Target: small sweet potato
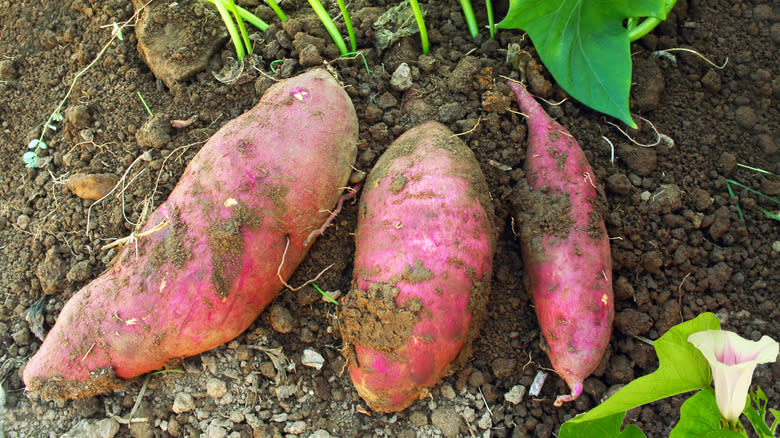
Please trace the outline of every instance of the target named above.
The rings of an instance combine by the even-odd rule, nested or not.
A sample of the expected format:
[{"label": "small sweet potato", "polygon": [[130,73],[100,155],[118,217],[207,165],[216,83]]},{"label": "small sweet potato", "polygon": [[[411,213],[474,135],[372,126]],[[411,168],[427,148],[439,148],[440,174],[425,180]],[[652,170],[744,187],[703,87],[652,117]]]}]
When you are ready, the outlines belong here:
[{"label": "small sweet potato", "polygon": [[596,185],[595,176],[582,150],[574,138],[559,124],[550,118],[522,85],[508,82],[516,95],[520,108],[528,117],[529,135],[524,167],[526,174],[527,186],[519,191],[516,213],[519,224],[522,256],[527,277],[527,289],[532,294],[537,316],[553,367],[569,386],[572,394],[559,396],[555,402],[556,407],[581,395],[583,381],[597,366],[610,340],[614,315],[610,246],[604,223],[605,202]]},{"label": "small sweet potato", "polygon": [[23,379],[28,389],[50,399],[87,397],[116,389],[127,379],[164,366],[167,361],[203,352],[231,340],[247,328],[282,288],[282,278],[287,280],[308,250],[304,243],[311,231],[320,227],[339,198],[356,157],[357,117],[349,97],[325,70],[315,70],[273,85],[254,108],[226,124],[197,153],[167,200],[148,217],[137,238],[124,248],[111,268],[69,299],[42,345],[24,369]]},{"label": "small sweet potato", "polygon": [[453,369],[453,361],[460,362],[469,356],[471,342],[476,335],[488,295],[495,241],[492,219],[492,207],[484,177],[470,149],[441,123],[429,122],[408,131],[398,138],[380,158],[366,180],[360,201],[352,288],[341,306],[339,320],[352,380],[359,394],[373,410],[383,412],[400,411],[426,395],[429,389]]}]

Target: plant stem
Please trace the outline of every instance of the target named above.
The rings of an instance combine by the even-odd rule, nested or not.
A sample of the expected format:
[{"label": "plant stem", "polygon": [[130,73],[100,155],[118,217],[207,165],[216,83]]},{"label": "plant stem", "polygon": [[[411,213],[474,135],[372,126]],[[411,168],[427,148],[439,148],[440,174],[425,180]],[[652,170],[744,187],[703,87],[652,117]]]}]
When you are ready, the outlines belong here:
[{"label": "plant stem", "polygon": [[486,0],[486,5],[488,21],[490,39],[495,39],[495,26],[494,17],[491,0]]},{"label": "plant stem", "polygon": [[287,19],[286,15],[284,13],[279,6],[275,0],[266,0],[268,4],[274,11],[280,19],[282,21],[286,21]]},{"label": "plant stem", "polygon": [[230,8],[238,27],[244,46],[247,51],[251,52],[252,46],[242,19],[235,3],[233,0],[225,0]]},{"label": "plant stem", "polygon": [[338,5],[344,19],[345,25],[346,26],[350,43],[351,52],[356,52],[357,50],[354,30],[352,25],[351,20],[346,7],[344,0],[337,0]]},{"label": "plant stem", "polygon": [[246,53],[242,40],[238,33],[236,26],[229,14],[223,2],[225,0],[212,0],[212,3],[216,6],[221,17],[227,29],[235,48],[239,63],[242,60]]},{"label": "plant stem", "polygon": [[236,5],[238,11],[242,18],[263,32],[267,29],[269,25],[261,19],[254,14],[240,6]]},{"label": "plant stem", "polygon": [[338,48],[340,53],[342,56],[348,53],[346,45],[335,24],[319,0],[308,0],[310,5],[325,27],[327,31]]},{"label": "plant stem", "polygon": [[417,1],[418,0],[408,0],[411,7],[417,23],[420,34],[421,39],[422,53],[427,55],[429,52],[429,44],[427,32],[424,21],[424,17]]},{"label": "plant stem", "polygon": [[[648,17],[641,23],[637,25],[633,25],[629,22],[629,40],[633,42],[643,37],[655,28],[661,21],[660,19],[652,17]],[[664,15],[667,15],[673,8],[676,3],[676,0],[667,0],[664,10]]]},{"label": "plant stem", "polygon": [[464,15],[466,21],[468,26],[469,32],[472,38],[476,38],[478,34],[478,29],[475,16],[473,10],[470,0],[460,0],[460,2]]},{"label": "plant stem", "polygon": [[150,116],[153,116],[153,113],[147,104],[140,91],[137,91],[137,94],[143,105]]}]

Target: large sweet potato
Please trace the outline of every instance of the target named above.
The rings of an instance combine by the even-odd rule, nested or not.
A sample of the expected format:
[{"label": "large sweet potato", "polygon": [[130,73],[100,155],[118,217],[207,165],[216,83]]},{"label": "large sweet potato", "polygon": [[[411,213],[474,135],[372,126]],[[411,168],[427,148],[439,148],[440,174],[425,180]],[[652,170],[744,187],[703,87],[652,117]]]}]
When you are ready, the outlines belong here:
[{"label": "large sweet potato", "polygon": [[574,138],[559,124],[550,118],[522,85],[509,81],[521,109],[528,117],[529,135],[524,167],[528,186],[521,192],[516,215],[519,221],[521,248],[528,285],[553,368],[569,385],[572,394],[559,396],[555,402],[556,407],[581,395],[583,381],[597,366],[609,342],[614,314],[610,246],[604,223],[604,200],[599,195],[594,174],[582,150]]},{"label": "large sweet potato", "polygon": [[384,412],[400,411],[427,394],[429,389],[452,369],[453,360],[467,357],[488,297],[495,240],[488,189],[478,163],[466,145],[441,124],[429,122],[410,130],[397,139],[380,158],[366,180],[359,204],[355,260],[352,289],[345,298],[339,318],[352,380],[359,394],[373,410]]},{"label": "large sweet potato", "polygon": [[304,242],[311,231],[320,227],[338,199],[348,179],[356,154],[357,118],[349,97],[325,70],[315,70],[273,85],[253,109],[228,123],[213,136],[195,156],[167,200],[148,217],[138,239],[121,252],[115,265],[72,297],[65,306],[36,355],[27,363],[22,377],[29,390],[49,399],[86,397],[116,389],[124,380],[163,366],[169,360],[197,354],[231,340],[245,330],[283,287],[277,271],[285,257],[279,274],[287,280],[307,251]]}]

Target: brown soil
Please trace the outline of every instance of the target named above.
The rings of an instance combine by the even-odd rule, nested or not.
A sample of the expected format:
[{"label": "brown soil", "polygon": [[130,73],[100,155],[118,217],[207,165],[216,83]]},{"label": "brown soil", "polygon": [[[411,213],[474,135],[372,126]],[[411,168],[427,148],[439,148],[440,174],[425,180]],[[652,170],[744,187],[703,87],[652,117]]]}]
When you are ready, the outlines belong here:
[{"label": "brown soil", "polygon": [[[359,59],[334,61],[335,47],[304,1],[282,2],[292,19],[282,26],[258,0],[238,1],[274,25],[260,39],[243,72],[232,70],[233,50],[206,1],[152,2],[159,14],[145,23],[149,46],[139,55],[138,39],[130,27],[77,82],[63,109],[64,120],[46,135],[45,168],[25,169],[22,156],[80,71],[89,65],[110,37],[110,24],[131,18],[134,4],[120,0],[8,1],[0,2],[0,300],[0,375],[4,398],[0,397],[0,437],[59,436],[74,428],[74,436],[97,436],[95,431],[76,434],[74,426],[119,426],[115,436],[320,436],[464,436],[551,437],[565,420],[594,406],[606,392],[658,367],[652,349],[637,337],[655,339],[673,325],[708,310],[718,315],[724,327],[756,340],[764,333],[777,339],[780,237],[779,225],[755,207],[777,211],[779,206],[738,187],[731,198],[725,181],[732,179],[776,197],[779,181],[736,166],[742,163],[780,174],[780,82],[780,9],[770,1],[680,0],[669,19],[632,47],[634,70],[631,108],[671,139],[653,148],[636,147],[610,124],[610,119],[572,100],[545,108],[579,140],[607,194],[616,290],[616,326],[608,353],[576,402],[554,409],[552,400],[567,390],[562,380],[550,375],[540,396],[513,405],[503,397],[516,385],[529,386],[536,372],[550,365],[539,345],[539,330],[523,282],[519,245],[512,232],[510,194],[521,179],[527,129],[521,117],[506,110],[513,98],[500,76],[521,77],[504,62],[508,45],[515,42],[530,54],[523,73],[534,92],[560,101],[565,95],[543,68],[522,31],[500,31],[494,42],[484,29],[476,40],[469,38],[457,1],[429,1],[431,56],[422,56],[415,35],[392,44],[380,55],[374,48],[373,20],[392,4],[352,2],[354,26],[371,74]],[[119,391],[79,401],[57,403],[26,396],[19,371],[40,345],[30,307],[43,296],[43,327],[49,330],[67,299],[106,268],[116,251],[100,249],[111,240],[129,235],[150,199],[154,208],[163,202],[202,143],[223,124],[253,106],[273,79],[297,74],[324,60],[340,75],[361,119],[358,168],[367,172],[390,143],[406,130],[432,117],[462,135],[486,173],[500,231],[487,320],[468,363],[408,410],[394,415],[367,414],[344,369],[340,340],[334,333],[334,305],[324,301],[312,287],[282,294],[273,305],[287,311],[265,312],[235,341],[172,366],[179,370],[136,379]],[[296,286],[335,263],[316,283],[326,291],[349,291],[357,206],[347,204],[289,281]],[[641,427],[649,437],[666,437],[678,418],[681,396],[630,411],[627,421]],[[77,198],[63,182],[75,174],[113,175],[125,184],[101,202]],[[773,407],[780,406],[780,365],[760,366],[753,381],[764,389]],[[687,46],[726,66],[719,70],[689,52],[673,52],[675,60],[651,54],[654,50]],[[411,66],[412,88],[404,92],[390,86],[391,76],[403,62]],[[310,348],[325,358],[320,370],[301,360]],[[646,143],[655,137],[647,123],[629,134]],[[198,119],[186,129],[172,129],[169,122],[193,117]],[[152,74],[153,57],[169,66]],[[150,118],[139,98],[139,92],[156,116]],[[614,163],[603,135],[614,144]],[[231,85],[214,79],[232,75]],[[126,422],[130,414],[145,421]]]}]

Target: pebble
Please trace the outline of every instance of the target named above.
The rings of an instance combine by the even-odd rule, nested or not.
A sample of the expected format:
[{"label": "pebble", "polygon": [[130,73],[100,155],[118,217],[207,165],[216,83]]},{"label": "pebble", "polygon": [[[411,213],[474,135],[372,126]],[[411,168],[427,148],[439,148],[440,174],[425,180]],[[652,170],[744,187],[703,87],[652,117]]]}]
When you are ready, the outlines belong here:
[{"label": "pebble", "polygon": [[62,438],[113,438],[118,432],[120,427],[118,422],[110,418],[105,418],[100,420],[84,419],[80,420],[75,426],[62,436]]},{"label": "pebble", "polygon": [[377,106],[381,109],[385,110],[394,107],[398,104],[398,100],[389,92],[385,92],[377,97],[376,102]]},{"label": "pebble", "polygon": [[78,174],[70,176],[65,183],[66,187],[75,195],[82,199],[92,200],[96,201],[104,197],[114,188],[117,183],[118,179],[114,174]]},{"label": "pebble", "polygon": [[516,360],[507,358],[496,358],[491,365],[494,376],[499,379],[509,377],[513,375],[517,362]]},{"label": "pebble", "polygon": [[78,104],[67,108],[64,112],[64,121],[71,125],[75,128],[80,130],[88,127],[92,123],[92,118],[86,105]]},{"label": "pebble", "polygon": [[309,438],[332,438],[332,436],[327,430],[323,429],[319,429],[311,434],[310,436],[309,434]]},{"label": "pebble", "polygon": [[316,46],[312,44],[308,44],[300,51],[299,58],[299,62],[302,66],[307,67],[315,66],[323,63],[323,59],[318,50]]},{"label": "pebble", "polygon": [[408,64],[404,62],[399,65],[393,73],[390,82],[390,84],[395,90],[403,92],[412,87],[413,81],[411,70]]},{"label": "pebble", "polygon": [[135,137],[138,144],[141,148],[151,148],[158,149],[162,148],[170,142],[173,129],[170,123],[170,117],[164,113],[158,113],[149,118],[136,132]]},{"label": "pebble", "polygon": [[36,271],[37,277],[41,284],[44,294],[51,295],[63,291],[66,285],[66,277],[69,267],[67,263],[60,256],[56,248],[50,248],[46,253],[43,263],[39,265]]},{"label": "pebble", "polygon": [[273,328],[276,331],[284,334],[292,332],[295,327],[295,321],[290,312],[287,308],[279,304],[274,304],[269,310],[270,321]]},{"label": "pebble", "polygon": [[214,398],[219,398],[224,396],[227,392],[226,382],[216,378],[209,378],[206,384],[206,391],[209,397]]},{"label": "pebble", "polygon": [[774,241],[772,244],[772,248],[774,252],[779,252],[780,254],[780,241]]},{"label": "pebble", "polygon": [[422,411],[414,411],[410,414],[409,419],[410,423],[418,427],[424,426],[428,424],[428,418],[426,414]]},{"label": "pebble", "polygon": [[682,206],[682,191],[679,186],[672,184],[664,184],[651,196],[651,205],[658,210],[662,215],[680,209]]},{"label": "pebble", "polygon": [[464,56],[450,74],[447,83],[448,88],[453,92],[462,93],[467,93],[471,88],[474,81],[472,79],[473,75],[476,74],[480,67],[480,62],[479,58],[472,56]]},{"label": "pebble", "polygon": [[31,219],[28,215],[22,214],[21,214],[17,217],[16,221],[16,225],[22,230],[26,230],[28,228],[30,221],[31,223]]},{"label": "pebble", "polygon": [[461,414],[466,422],[470,424],[475,422],[476,420],[476,413],[474,409],[470,407],[466,407]]},{"label": "pebble", "polygon": [[301,361],[302,365],[320,370],[324,364],[324,359],[322,355],[315,350],[310,348],[306,348],[303,352]]},{"label": "pebble", "polygon": [[440,390],[442,395],[445,399],[452,400],[456,397],[456,395],[455,391],[451,385],[445,383],[445,384],[441,385]]},{"label": "pebble", "polygon": [[630,193],[632,186],[630,179],[625,174],[621,173],[616,173],[609,176],[606,181],[606,186],[609,191],[616,194],[622,195],[626,195]]},{"label": "pebble", "polygon": [[293,434],[298,435],[302,433],[306,430],[306,423],[303,421],[296,421],[288,424],[284,428],[284,432]]},{"label": "pebble", "polygon": [[527,389],[524,385],[514,385],[510,390],[510,391],[504,394],[504,399],[511,404],[516,405],[522,402],[526,393]]},{"label": "pebble", "polygon": [[188,393],[181,392],[176,394],[173,404],[172,409],[174,413],[179,414],[190,411],[195,409],[195,404],[192,395]]},{"label": "pebble", "polygon": [[458,436],[461,424],[461,418],[452,406],[441,406],[434,410],[431,415],[431,420],[432,424],[441,430],[442,434],[446,437],[454,437]]},{"label": "pebble", "polygon": [[758,120],[758,117],[752,107],[745,106],[741,106],[735,111],[736,121],[739,126],[745,130],[750,130],[754,127]]},{"label": "pebble", "polygon": [[479,428],[484,430],[489,429],[491,428],[493,424],[490,413],[491,412],[485,411],[482,416],[479,420],[477,424]]},{"label": "pebble", "polygon": [[210,424],[207,429],[207,438],[223,438],[227,437],[227,430],[221,426]]},{"label": "pebble", "polygon": [[71,282],[81,282],[85,281],[89,279],[91,275],[91,271],[89,267],[89,260],[83,260],[76,263],[71,266],[66,275],[66,279]]}]

